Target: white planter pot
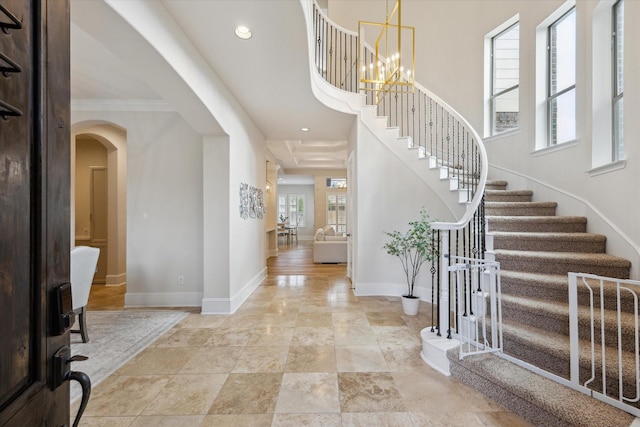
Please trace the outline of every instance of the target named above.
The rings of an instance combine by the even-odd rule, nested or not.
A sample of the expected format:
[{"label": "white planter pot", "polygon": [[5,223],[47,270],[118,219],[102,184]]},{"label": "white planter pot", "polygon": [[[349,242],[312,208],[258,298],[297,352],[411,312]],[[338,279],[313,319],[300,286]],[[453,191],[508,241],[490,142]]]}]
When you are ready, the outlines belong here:
[{"label": "white planter pot", "polygon": [[411,297],[402,296],[402,302],[403,312],[407,315],[417,315],[420,301],[418,297],[410,298]]}]

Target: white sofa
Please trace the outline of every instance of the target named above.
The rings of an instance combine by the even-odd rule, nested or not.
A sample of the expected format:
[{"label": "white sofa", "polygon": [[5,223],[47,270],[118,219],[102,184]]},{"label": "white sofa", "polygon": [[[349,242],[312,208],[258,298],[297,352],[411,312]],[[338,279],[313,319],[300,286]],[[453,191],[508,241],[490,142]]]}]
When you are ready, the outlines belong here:
[{"label": "white sofa", "polygon": [[326,226],[317,230],[314,236],[313,251],[314,263],[347,263],[347,237],[341,233],[336,233],[333,226]]}]

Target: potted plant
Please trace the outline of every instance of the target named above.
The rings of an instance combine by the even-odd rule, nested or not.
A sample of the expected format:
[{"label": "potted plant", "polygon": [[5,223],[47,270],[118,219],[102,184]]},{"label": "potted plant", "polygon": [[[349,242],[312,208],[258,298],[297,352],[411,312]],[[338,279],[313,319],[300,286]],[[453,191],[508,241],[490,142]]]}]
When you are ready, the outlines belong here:
[{"label": "potted plant", "polygon": [[431,229],[428,215],[424,208],[420,212],[420,220],[409,222],[409,228],[404,234],[398,231],[386,232],[384,233],[391,238],[383,247],[389,255],[397,256],[400,260],[406,277],[407,288],[407,294],[402,297],[404,314],[416,315],[418,310],[419,298],[414,293],[416,279],[424,262],[433,260],[434,252],[431,241]]}]

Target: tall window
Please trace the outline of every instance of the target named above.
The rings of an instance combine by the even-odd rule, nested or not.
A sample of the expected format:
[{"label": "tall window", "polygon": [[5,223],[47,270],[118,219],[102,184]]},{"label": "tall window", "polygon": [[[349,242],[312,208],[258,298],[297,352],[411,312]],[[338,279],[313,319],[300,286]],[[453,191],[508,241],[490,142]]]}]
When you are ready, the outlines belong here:
[{"label": "tall window", "polygon": [[575,87],[576,65],[576,17],[575,6],[549,26],[548,42],[548,92],[547,101],[549,145],[554,145],[574,140],[576,136],[576,102]]},{"label": "tall window", "polygon": [[337,233],[338,232],[346,233],[347,207],[347,197],[345,193],[327,194],[327,225],[333,225]]},{"label": "tall window", "polygon": [[495,36],[491,40],[491,95],[490,99],[491,121],[491,134],[495,135],[505,131],[519,127],[519,23],[516,23]]},{"label": "tall window", "polygon": [[623,119],[623,94],[624,76],[623,72],[624,58],[623,54],[624,48],[624,0],[618,0],[613,7],[613,24],[612,39],[613,53],[612,57],[613,65],[613,98],[612,102],[613,112],[613,160],[621,160],[624,156]]},{"label": "tall window", "polygon": [[290,194],[286,195],[279,195],[278,200],[278,221],[287,223],[290,225],[300,227],[305,227],[305,196],[300,194]]}]

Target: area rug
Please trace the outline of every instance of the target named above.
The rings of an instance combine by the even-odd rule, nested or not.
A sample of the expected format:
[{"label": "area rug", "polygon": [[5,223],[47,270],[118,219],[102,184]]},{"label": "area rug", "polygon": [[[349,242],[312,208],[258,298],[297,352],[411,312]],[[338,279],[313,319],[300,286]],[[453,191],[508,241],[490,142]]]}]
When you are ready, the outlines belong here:
[{"label": "area rug", "polygon": [[[97,385],[152,343],[186,316],[186,312],[167,310],[125,310],[121,311],[87,311],[87,319],[89,342],[83,344],[80,334],[71,333],[71,347],[72,355],[80,355],[87,356],[89,360],[73,362],[72,369],[86,373],[91,378],[92,388]],[[71,394],[70,399],[72,403],[81,397],[81,388],[74,380],[71,385]],[[76,324],[73,329],[78,329]]]}]

